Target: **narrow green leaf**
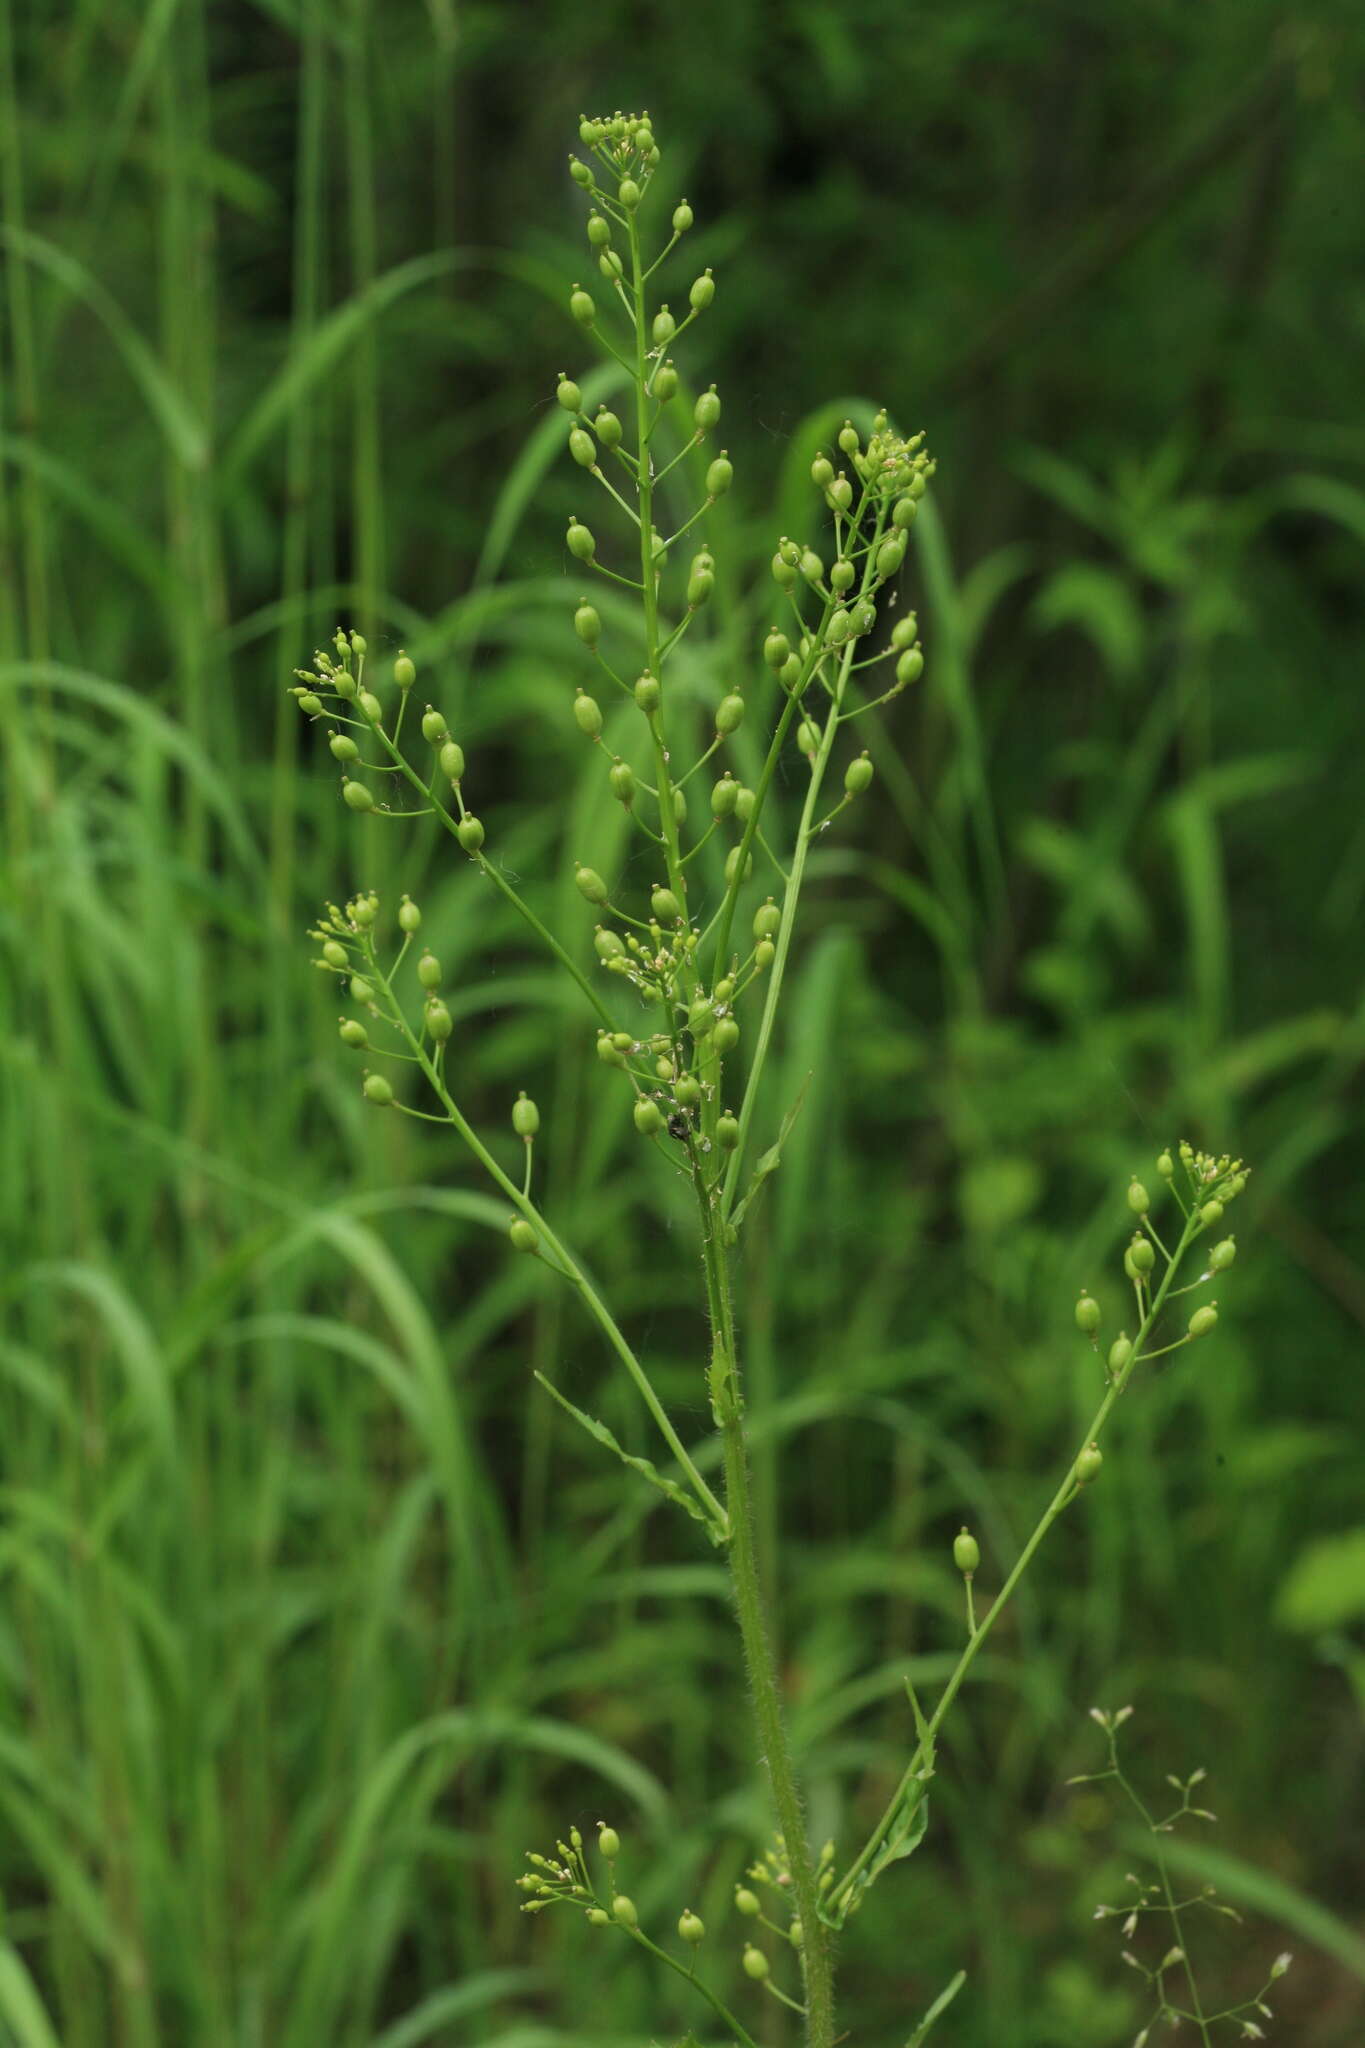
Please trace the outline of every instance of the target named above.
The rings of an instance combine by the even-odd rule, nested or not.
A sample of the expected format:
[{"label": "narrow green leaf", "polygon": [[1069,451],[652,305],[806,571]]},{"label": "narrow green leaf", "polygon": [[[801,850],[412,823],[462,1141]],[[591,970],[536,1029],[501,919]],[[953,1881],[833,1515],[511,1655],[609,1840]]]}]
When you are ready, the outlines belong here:
[{"label": "narrow green leaf", "polygon": [[706,1529],[711,1541],[718,1546],[724,1543],[725,1536],[695,1498],[682,1487],[659,1472],[650,1459],[627,1453],[606,1425],[585,1413],[566,1398],[544,1375],[537,1371],[534,1376],[539,1383],[564,1410],[600,1444],[609,1450],[623,1463],[645,1479]]},{"label": "narrow green leaf", "polygon": [[730,1220],[731,1233],[737,1233],[746,1213],[760,1192],[764,1183],[777,1169],[781,1160],[782,1149],[802,1108],[813,1074],[808,1072],[791,1107],[784,1117],[776,1141],[757,1160],[747,1192],[736,1208]]},{"label": "narrow green leaf", "polygon": [[920,2048],[931,2028],[957,1996],[967,1980],[965,1971],[959,1971],[928,2010],[907,2043],[907,2048]]}]

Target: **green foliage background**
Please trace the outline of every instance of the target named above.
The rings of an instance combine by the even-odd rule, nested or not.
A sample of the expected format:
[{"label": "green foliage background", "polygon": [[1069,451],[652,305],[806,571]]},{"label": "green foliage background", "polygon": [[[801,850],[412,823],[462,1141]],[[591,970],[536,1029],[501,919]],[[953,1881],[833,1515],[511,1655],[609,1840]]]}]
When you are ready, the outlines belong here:
[{"label": "green foliage background", "polygon": [[536,1365],[636,1444],[639,1423],[591,1332],[502,1241],[505,1218],[443,1138],[364,1112],[302,933],[319,900],[365,882],[418,894],[451,985],[462,1096],[497,1130],[518,1086],[541,1101],[551,1193],[682,1413],[702,1427],[701,1329],[685,1219],[592,1055],[585,1021],[446,847],[357,825],[282,687],[338,616],[411,653],[464,743],[492,847],[589,950],[570,858],[619,863],[621,831],[567,707],[586,660],[570,632],[564,517],[586,509],[550,398],[556,371],[585,366],[564,283],[588,268],[564,160],[581,110],[647,105],[720,287],[690,367],[720,382],[738,485],[716,521],[716,674],[748,661],[772,606],[762,569],[778,533],[808,531],[811,447],[866,399],[928,431],[941,471],[913,559],[929,673],[870,736],[880,781],[823,848],[768,1119],[816,1076],[747,1252],[743,1282],[763,1513],[782,1532],[781,1635],[817,1829],[847,1838],[878,1808],[906,1746],[905,1669],[932,1684],[961,1625],[949,1536],[972,1520],[989,1597],[1093,1400],[1097,1368],[1069,1313],[1087,1283],[1117,1322],[1126,1177],[1182,1133],[1255,1162],[1218,1339],[1126,1402],[1099,1488],[1060,1528],[950,1726],[926,1848],[877,1890],[843,1948],[852,2038],[893,2045],[957,1966],[971,1978],[940,2034],[964,2048],[1093,2048],[1129,2039],[1139,2010],[1095,1901],[1119,1895],[1128,1858],[1102,1803],[1063,1784],[1097,1760],[1087,1706],[1135,1702],[1132,1754],[1149,1776],[1205,1763],[1246,1931],[1208,1936],[1210,1973],[1294,1947],[1281,2036],[1317,2048],[1362,2038],[1361,1704],[1365,1705],[1361,1176],[1365,280],[1359,240],[1365,38],[1354,4],[786,1],[663,7],[343,0],[0,0],[0,728],[3,732],[0,1369],[0,2038],[37,2047],[644,2043],[698,2018],[560,1915],[524,1920],[509,1882],[525,1848],[610,1812],[646,1919],[694,1903],[714,1926],[763,1822],[719,1566],[566,1429],[529,1377]]}]

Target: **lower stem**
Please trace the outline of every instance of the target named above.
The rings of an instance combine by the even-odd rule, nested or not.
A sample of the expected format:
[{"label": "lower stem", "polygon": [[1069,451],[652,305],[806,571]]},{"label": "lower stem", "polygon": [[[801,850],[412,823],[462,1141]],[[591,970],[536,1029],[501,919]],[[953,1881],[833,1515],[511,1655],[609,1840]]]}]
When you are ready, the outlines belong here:
[{"label": "lower stem", "polygon": [[[834,2033],[833,1961],[830,1932],[821,1921],[814,1865],[791,1757],[773,1646],[766,1623],[754,1536],[755,1517],[742,1414],[736,1397],[727,1402],[722,1428],[726,1498],[731,1530],[729,1561],[737,1618],[742,1638],[758,1739],[767,1768],[803,1936],[801,1951],[805,1982],[807,2048],[832,2048]],[[721,1377],[733,1389],[729,1374]]]}]

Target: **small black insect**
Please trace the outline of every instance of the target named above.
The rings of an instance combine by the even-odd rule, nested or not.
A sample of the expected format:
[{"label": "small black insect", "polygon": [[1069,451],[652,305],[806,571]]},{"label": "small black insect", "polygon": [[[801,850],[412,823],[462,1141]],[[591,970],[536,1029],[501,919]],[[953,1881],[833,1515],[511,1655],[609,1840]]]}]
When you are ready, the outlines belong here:
[{"label": "small black insect", "polygon": [[670,1136],[677,1140],[682,1141],[687,1138],[690,1128],[689,1119],[683,1111],[675,1111],[669,1117],[667,1123],[667,1129]]}]

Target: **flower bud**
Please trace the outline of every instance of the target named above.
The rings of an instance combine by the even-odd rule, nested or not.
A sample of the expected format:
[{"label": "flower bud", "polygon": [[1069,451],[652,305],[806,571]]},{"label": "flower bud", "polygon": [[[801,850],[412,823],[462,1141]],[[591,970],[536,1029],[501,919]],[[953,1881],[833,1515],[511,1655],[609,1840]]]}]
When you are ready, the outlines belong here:
[{"label": "flower bud", "polygon": [[1073,1475],[1078,1486],[1083,1486],[1092,1482],[1098,1475],[1103,1463],[1103,1455],[1097,1444],[1092,1442],[1082,1450],[1075,1463]]},{"label": "flower bud", "polygon": [[603,722],[602,713],[597,701],[580,688],[576,693],[573,705],[573,714],[580,731],[586,736],[594,738],[601,733]]},{"label": "flower bud", "polygon": [[864,792],[871,784],[874,778],[874,767],[868,755],[866,751],[848,764],[844,778],[844,788],[849,795],[854,795]]},{"label": "flower bud", "polygon": [[479,818],[471,813],[466,813],[460,820],[456,828],[456,836],[463,850],[472,855],[480,850],[484,842],[485,834],[484,826]]},{"label": "flower bud", "polygon": [[329,747],[335,759],[345,765],[358,758],[359,749],[356,743],[348,734],[334,734],[329,741]]},{"label": "flower bud", "polygon": [[690,289],[689,296],[690,306],[696,311],[704,310],[712,304],[715,296],[715,286],[711,270],[709,268],[694,281]]},{"label": "flower bud", "polygon": [[742,698],[738,693],[732,692],[723,697],[717,708],[715,718],[716,731],[722,735],[728,735],[734,732],[743,721],[745,706]]},{"label": "flower bud", "polygon": [[642,1135],[651,1136],[657,1133],[663,1125],[663,1117],[658,1105],[652,1098],[642,1097],[636,1100],[633,1111],[633,1118],[636,1130]]},{"label": "flower bud", "polygon": [[436,997],[432,997],[426,1004],[424,1014],[427,1031],[436,1044],[445,1044],[452,1035],[453,1021],[446,1005]]},{"label": "flower bud", "polygon": [[1218,1312],[1215,1304],[1207,1304],[1195,1310],[1189,1321],[1188,1330],[1191,1338],[1199,1338],[1212,1332],[1218,1321]]},{"label": "flower bud", "polygon": [[654,888],[651,895],[651,912],[660,924],[671,924],[680,919],[683,913],[678,898],[670,888],[661,885]]},{"label": "flower bud", "polygon": [[562,375],[556,389],[557,402],[566,412],[575,415],[581,410],[581,390],[577,383]]},{"label": "flower bud", "polygon": [[695,1946],[703,1940],[705,1933],[704,1924],[698,1915],[689,1909],[681,1914],[678,1923],[678,1931],[680,1938],[690,1945]]},{"label": "flower bud", "polygon": [[1085,1334],[1093,1336],[1100,1326],[1101,1314],[1098,1303],[1083,1290],[1075,1307],[1075,1318],[1078,1329]]},{"label": "flower bud", "polygon": [[978,1543],[965,1525],[953,1541],[953,1556],[956,1567],[965,1576],[972,1576],[980,1564],[980,1555]]},{"label": "flower bud", "polygon": [[718,1119],[716,1127],[716,1136],[718,1144],[725,1150],[734,1150],[738,1145],[740,1133],[739,1121],[732,1113],[724,1112]]},{"label": "flower bud", "polygon": [[628,210],[633,210],[639,203],[641,195],[640,188],[633,179],[627,178],[621,181],[618,192],[618,197],[621,205]]},{"label": "flower bud", "polygon": [[903,687],[910,685],[917,681],[923,672],[924,658],[921,649],[917,647],[912,647],[899,656],[895,671],[897,684]]},{"label": "flower bud", "polygon": [[1209,1264],[1210,1270],[1217,1272],[1226,1270],[1234,1262],[1236,1255],[1235,1239],[1230,1237],[1216,1244],[1209,1256]]},{"label": "flower bud", "polygon": [[462,747],[453,740],[447,740],[440,749],[438,761],[441,772],[454,784],[459,783],[464,778],[466,763]]},{"label": "flower bud", "polygon": [[638,1912],[632,1900],[624,1894],[617,1894],[612,1903],[612,1910],[617,1921],[620,1925],[633,1930],[638,1926]]},{"label": "flower bud", "polygon": [[682,234],[692,227],[694,220],[693,208],[684,200],[675,208],[672,218],[672,226],[675,234]]},{"label": "flower bud", "polygon": [[658,680],[647,670],[638,677],[634,686],[635,701],[639,709],[648,715],[657,711],[661,697],[661,689]]},{"label": "flower bud", "polygon": [[826,490],[833,484],[835,473],[832,463],[827,456],[821,453],[812,461],[810,473],[813,482],[820,490]]},{"label": "flower bud", "polygon": [[570,296],[569,307],[572,317],[586,328],[591,328],[595,320],[595,303],[591,296],[579,286],[575,286]]},{"label": "flower bud", "polygon": [[339,1026],[339,1034],[343,1042],[349,1047],[358,1049],[368,1045],[368,1034],[364,1025],[357,1019],[342,1019]]},{"label": "flower bud", "polygon": [[1144,1186],[1135,1178],[1131,1181],[1127,1194],[1128,1207],[1137,1215],[1145,1215],[1150,1207],[1149,1196]]},{"label": "flower bud", "polygon": [[1117,1376],[1126,1368],[1132,1355],[1133,1347],[1125,1332],[1113,1341],[1108,1356],[1108,1369],[1112,1375]]},{"label": "flower bud", "polygon": [[343,799],[349,808],[358,813],[364,813],[373,810],[375,802],[373,795],[367,786],[355,780],[343,779],[342,788]]},{"label": "flower bud", "polygon": [[575,869],[575,884],[586,901],[596,905],[604,905],[608,900],[609,892],[605,883],[599,874],[590,867],[580,864]]},{"label": "flower bud", "polygon": [[636,779],[630,764],[622,760],[616,760],[609,771],[609,782],[613,795],[626,806],[631,806],[636,790]]},{"label": "flower bud", "polygon": [[363,1084],[363,1093],[370,1102],[378,1106],[387,1106],[393,1103],[394,1093],[391,1085],[385,1077],[376,1073],[366,1074]]},{"label": "flower bud", "polygon": [[742,1964],[746,1975],[753,1980],[762,1981],[770,1975],[770,1965],[765,1954],[752,1945],[747,1945],[743,1951]]},{"label": "flower bud", "polygon": [[405,652],[400,651],[394,662],[393,679],[398,688],[405,691],[411,687],[415,681],[416,673],[415,665]]},{"label": "flower bud", "polygon": [[421,727],[424,738],[434,746],[439,746],[448,736],[446,722],[441,712],[429,707],[423,717]]},{"label": "flower bud", "polygon": [[429,991],[436,990],[441,985],[442,973],[440,962],[428,948],[420,957],[417,968],[418,978],[422,986]]},{"label": "flower bud", "polygon": [[713,460],[708,469],[706,479],[706,489],[709,497],[716,498],[725,494],[730,489],[733,478],[733,466],[723,453]]},{"label": "flower bud", "polygon": [[509,1238],[514,1248],[523,1253],[535,1253],[538,1248],[538,1235],[534,1228],[526,1218],[518,1216],[509,1224]]},{"label": "flower bud", "polygon": [[585,601],[579,605],[574,615],[574,628],[581,641],[590,648],[596,648],[600,637],[601,627],[600,617],[595,607]]}]

